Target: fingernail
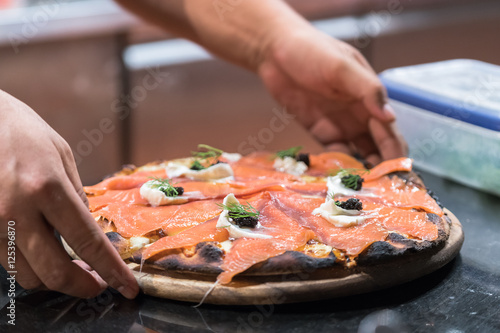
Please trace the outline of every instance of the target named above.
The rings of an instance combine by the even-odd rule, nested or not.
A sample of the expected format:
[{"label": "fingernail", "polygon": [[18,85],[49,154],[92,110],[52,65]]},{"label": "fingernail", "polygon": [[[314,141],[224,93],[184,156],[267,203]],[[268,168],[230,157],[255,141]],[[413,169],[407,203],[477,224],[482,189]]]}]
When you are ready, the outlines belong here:
[{"label": "fingernail", "polygon": [[133,299],[137,296],[138,292],[138,291],[126,286],[121,286],[117,288],[117,289],[123,296],[129,299]]},{"label": "fingernail", "polygon": [[395,118],[395,112],[391,105],[387,103],[387,104],[384,105],[383,111],[385,116],[390,120],[394,120]]}]

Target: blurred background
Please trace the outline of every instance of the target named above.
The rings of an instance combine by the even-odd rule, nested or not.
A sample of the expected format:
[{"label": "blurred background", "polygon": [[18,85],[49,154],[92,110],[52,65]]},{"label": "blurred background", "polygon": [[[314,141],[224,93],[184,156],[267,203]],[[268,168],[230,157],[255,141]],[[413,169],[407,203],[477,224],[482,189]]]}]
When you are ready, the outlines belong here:
[{"label": "blurred background", "polygon": [[[298,124],[283,118],[285,108],[275,104],[254,74],[214,58],[200,47],[162,31],[132,16],[108,0],[69,1],[59,0],[0,0],[0,88],[28,104],[68,141],[73,150],[83,183],[90,184],[130,163],[139,165],[154,160],[186,156],[201,142],[232,151],[246,152],[250,149],[281,149],[303,144],[309,152],[322,149]],[[500,28],[500,2],[483,0],[289,0],[290,4],[319,29],[332,36],[346,41],[360,50],[378,73],[389,68],[456,58],[470,58],[500,65],[500,44],[497,39]],[[278,130],[271,130],[270,122],[283,122]]]}]

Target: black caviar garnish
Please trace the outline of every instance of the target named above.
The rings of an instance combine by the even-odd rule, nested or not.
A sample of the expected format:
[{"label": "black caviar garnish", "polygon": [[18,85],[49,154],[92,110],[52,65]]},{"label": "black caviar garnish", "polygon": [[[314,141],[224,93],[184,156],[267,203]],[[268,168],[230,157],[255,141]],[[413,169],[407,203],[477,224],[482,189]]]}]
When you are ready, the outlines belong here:
[{"label": "black caviar garnish", "polygon": [[184,188],[182,187],[174,187],[174,188],[177,192],[179,196],[183,195],[184,193]]},{"label": "black caviar garnish", "polygon": [[234,217],[237,214],[230,212],[228,214],[231,219],[233,220],[234,224],[240,227],[254,228],[257,226],[258,222],[258,218],[254,216]]},{"label": "black caviar garnish", "polygon": [[346,210],[356,210],[361,211],[363,208],[362,202],[359,199],[355,198],[351,198],[345,201],[335,201],[335,204],[339,207]]},{"label": "black caviar garnish", "polygon": [[301,161],[305,163],[309,168],[310,165],[310,161],[309,154],[305,153],[300,153],[295,157],[296,161]]},{"label": "black caviar garnish", "polygon": [[184,191],[184,188],[182,187],[159,187],[158,189],[163,192],[166,196],[170,197],[174,197],[183,195]]}]

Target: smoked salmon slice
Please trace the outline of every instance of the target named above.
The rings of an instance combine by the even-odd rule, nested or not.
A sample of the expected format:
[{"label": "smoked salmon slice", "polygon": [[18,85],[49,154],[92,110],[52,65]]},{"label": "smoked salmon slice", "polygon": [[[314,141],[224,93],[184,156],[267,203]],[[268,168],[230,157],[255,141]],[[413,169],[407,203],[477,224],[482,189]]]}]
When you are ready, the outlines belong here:
[{"label": "smoked salmon slice", "polygon": [[249,238],[245,237],[239,238],[234,241],[230,250],[225,256],[221,267],[224,271],[218,276],[217,281],[222,284],[226,284],[230,282],[234,276],[246,270],[255,264],[284,253],[287,251],[292,251],[304,245],[311,239],[315,237],[314,233],[310,230],[301,226],[293,219],[277,208],[272,204],[267,204],[261,211],[259,222],[265,230],[265,234],[273,236],[270,238],[263,239],[259,238]]},{"label": "smoked salmon slice", "polygon": [[295,181],[300,180],[300,177],[290,174],[274,170],[274,169],[271,165],[271,168],[264,168],[257,166],[240,164],[236,164],[232,166],[235,176],[235,181],[247,181],[267,179],[273,179],[279,181]]},{"label": "smoked salmon slice", "polygon": [[445,213],[443,211],[433,198],[428,194],[426,190],[405,182],[404,180],[398,177],[393,177],[383,176],[383,177],[371,182],[366,182],[364,186],[367,189],[371,190],[375,195],[375,197],[367,197],[368,200],[395,207],[413,209],[413,208],[418,209],[441,216]]},{"label": "smoked salmon slice", "polygon": [[375,168],[370,169],[368,173],[362,175],[362,176],[366,182],[372,181],[377,179],[383,176],[391,173],[400,171],[404,171],[408,172],[412,170],[412,161],[410,158],[406,158],[398,158],[381,162],[381,163],[374,167]]},{"label": "smoked salmon slice", "polygon": [[437,226],[427,220],[426,213],[383,206],[360,198],[364,207],[362,214],[368,218],[361,224],[349,227],[336,227],[321,217],[312,214],[312,211],[323,203],[324,199],[318,198],[304,197],[296,194],[292,195],[281,192],[275,192],[271,194],[277,204],[291,217],[297,220],[300,225],[307,227],[314,231],[320,241],[331,246],[344,251],[349,255],[357,255],[374,242],[384,240],[390,231],[399,231],[411,237],[426,240],[432,240],[437,238]]},{"label": "smoked salmon slice", "polygon": [[305,173],[312,176],[327,176],[333,173],[334,174],[343,169],[364,169],[363,164],[354,158],[350,156],[343,153],[337,152],[327,152],[316,155],[310,155],[310,167]]},{"label": "smoked salmon slice", "polygon": [[140,194],[140,188],[134,188],[127,190],[110,190],[101,195],[93,196],[88,197],[90,211],[94,212],[108,205],[113,203],[134,204],[141,205],[145,206],[149,204],[147,200],[143,199]]},{"label": "smoked salmon slice", "polygon": [[250,154],[245,156],[244,156],[231,166],[245,165],[260,168],[272,170],[274,169],[273,166],[276,155],[272,153],[268,152],[254,152]]},{"label": "smoked salmon slice", "polygon": [[145,260],[157,254],[167,250],[175,249],[185,247],[193,246],[201,242],[212,241],[221,242],[227,240],[229,236],[228,231],[224,228],[216,228],[217,218],[215,218],[210,220],[172,236],[168,236],[161,238],[145,249],[141,257]]},{"label": "smoked salmon slice", "polygon": [[276,192],[272,194],[276,204],[289,216],[295,219],[299,224],[312,230],[316,235],[320,241],[337,249],[343,250],[350,255],[355,255],[359,253],[373,242],[385,239],[389,232],[379,225],[367,223],[351,227],[336,227],[321,217],[312,214],[313,210],[321,205],[326,200],[323,198],[305,198],[300,195],[293,195]]},{"label": "smoked salmon slice", "polygon": [[129,175],[127,176],[120,176],[112,177],[108,178],[97,184],[92,186],[84,186],[85,193],[89,195],[99,195],[109,190],[127,190],[135,188],[140,188],[143,184],[152,178],[148,176],[139,176]]},{"label": "smoked salmon slice", "polygon": [[378,223],[389,231],[396,231],[399,233],[408,235],[412,238],[417,238],[421,240],[426,240],[430,241],[435,240],[438,236],[438,229],[436,225],[427,220],[426,213],[424,212],[396,209],[397,210],[387,207],[381,207],[377,212],[375,217],[373,218],[374,222]]},{"label": "smoked salmon slice", "polygon": [[218,201],[195,201],[185,204],[154,207],[130,204],[114,203],[108,205],[100,209],[93,213],[94,217],[101,216],[114,223],[118,233],[125,237],[132,237],[141,236],[153,231],[161,229],[169,235],[178,233],[186,229],[206,221],[220,214],[220,209],[217,205]]}]

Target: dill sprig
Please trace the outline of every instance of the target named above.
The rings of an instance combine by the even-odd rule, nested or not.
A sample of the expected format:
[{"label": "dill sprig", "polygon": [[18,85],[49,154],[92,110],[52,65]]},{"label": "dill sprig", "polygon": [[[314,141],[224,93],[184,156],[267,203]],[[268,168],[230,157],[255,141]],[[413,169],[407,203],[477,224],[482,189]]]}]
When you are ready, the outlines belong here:
[{"label": "dill sprig", "polygon": [[276,156],[282,158],[289,157],[296,158],[296,157],[298,153],[303,147],[304,146],[295,146],[297,147],[292,147],[288,149],[276,152]]},{"label": "dill sprig", "polygon": [[198,160],[194,160],[190,167],[191,170],[193,170],[197,171],[205,169],[205,168]]},{"label": "dill sprig", "polygon": [[[197,149],[203,149],[203,151],[192,151],[192,155],[196,158],[191,165],[190,169],[198,171],[207,168],[199,161],[204,161],[208,164],[212,165],[217,163],[219,158],[224,152],[223,150],[204,144],[199,144]],[[211,162],[207,160],[212,159]]]},{"label": "dill sprig", "polygon": [[217,204],[221,209],[226,210],[229,212],[229,216],[234,219],[252,217],[258,218],[260,214],[260,212],[255,208],[247,201],[247,205],[245,205],[238,203],[233,202],[226,205],[224,204]]},{"label": "dill sprig", "polygon": [[176,197],[183,194],[184,190],[182,187],[175,187],[171,184],[171,180],[167,178],[151,177],[151,188],[157,189],[162,192],[168,197]]},{"label": "dill sprig", "polygon": [[197,158],[200,159],[207,159],[211,158],[216,159],[220,157],[224,152],[224,151],[205,144],[199,144],[197,149],[204,149],[204,151],[198,151],[196,152],[192,151],[192,155]]},{"label": "dill sprig", "polygon": [[349,188],[358,191],[362,188],[362,184],[365,180],[359,175],[350,173],[344,170],[343,170],[337,174],[340,178],[343,185],[347,188]]}]

